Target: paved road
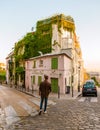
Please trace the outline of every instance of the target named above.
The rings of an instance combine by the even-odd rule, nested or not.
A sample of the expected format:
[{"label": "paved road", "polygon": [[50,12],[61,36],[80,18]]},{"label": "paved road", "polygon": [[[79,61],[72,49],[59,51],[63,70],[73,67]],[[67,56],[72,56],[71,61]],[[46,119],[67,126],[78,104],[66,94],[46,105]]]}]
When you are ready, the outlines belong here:
[{"label": "paved road", "polygon": [[69,98],[68,100],[64,99],[57,99],[57,98],[52,101],[49,101],[48,112],[47,114],[42,114],[40,117],[38,114],[39,104],[40,100],[39,99],[25,94],[15,90],[16,89],[12,89],[0,86],[0,130],[100,130],[100,93],[98,89],[98,97],[79,97],[75,99]]},{"label": "paved road", "polygon": [[22,120],[14,124],[7,129],[10,130],[100,130],[100,96],[98,93],[98,97],[78,97],[77,99],[71,100],[73,99],[67,100],[63,99],[57,100],[55,105],[52,105],[52,106],[48,108],[48,112],[47,114],[43,114],[39,116],[39,115],[34,116],[30,116],[25,119]]},{"label": "paved road", "polygon": [[[5,87],[0,85],[0,130],[8,129],[7,127],[14,123],[15,122],[17,122],[29,116],[34,116],[38,114],[39,109],[40,99],[26,94],[18,91],[12,88]],[[49,105],[55,104],[53,103],[55,102],[50,101],[49,100]]]}]

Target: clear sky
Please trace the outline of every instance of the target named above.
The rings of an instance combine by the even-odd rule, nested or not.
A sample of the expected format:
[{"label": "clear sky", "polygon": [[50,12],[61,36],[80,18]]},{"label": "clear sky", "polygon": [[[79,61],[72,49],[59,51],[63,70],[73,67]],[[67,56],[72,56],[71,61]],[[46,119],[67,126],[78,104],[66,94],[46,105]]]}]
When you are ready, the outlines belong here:
[{"label": "clear sky", "polygon": [[53,15],[56,14],[61,13],[72,16],[74,19],[76,28],[76,32],[79,37],[79,39],[82,51],[84,63],[85,68],[88,69],[96,70],[100,70],[100,0],[0,0],[0,50],[0,63],[1,61],[5,62],[5,59],[14,46],[14,43],[21,39],[25,36],[27,32],[31,31],[31,28],[36,26],[37,21]]}]

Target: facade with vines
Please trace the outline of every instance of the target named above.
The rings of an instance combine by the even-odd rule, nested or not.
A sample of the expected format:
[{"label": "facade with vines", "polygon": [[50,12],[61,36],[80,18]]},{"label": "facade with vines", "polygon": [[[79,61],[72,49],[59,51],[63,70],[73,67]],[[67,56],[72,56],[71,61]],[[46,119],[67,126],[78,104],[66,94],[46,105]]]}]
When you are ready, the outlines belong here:
[{"label": "facade with vines", "polygon": [[[72,58],[72,67],[71,71],[74,84],[77,88],[78,81],[78,67],[82,66],[80,71],[82,74],[83,67],[82,54],[79,42],[76,35],[75,28],[75,24],[74,19],[70,16],[66,16],[63,14],[59,14],[42,20],[37,21],[36,27],[36,31],[34,32],[27,33],[22,39],[15,44],[14,49],[14,67],[15,73],[13,73],[14,81],[15,84],[17,84],[21,82],[21,80],[24,80],[24,86],[25,84],[25,60],[30,58],[39,56],[40,55],[39,53],[40,51],[43,55],[45,54],[52,53],[50,54],[65,53],[71,58]],[[75,82],[76,80],[77,82]],[[81,81],[82,83],[82,80]]]}]

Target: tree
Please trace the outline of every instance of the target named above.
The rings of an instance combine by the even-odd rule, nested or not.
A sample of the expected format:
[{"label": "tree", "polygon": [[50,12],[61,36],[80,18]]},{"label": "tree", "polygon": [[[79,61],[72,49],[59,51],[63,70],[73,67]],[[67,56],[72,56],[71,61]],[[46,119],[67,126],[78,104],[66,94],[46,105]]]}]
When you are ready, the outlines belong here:
[{"label": "tree", "polygon": [[93,77],[90,79],[94,80],[94,81],[97,87],[98,85],[100,88],[100,85],[96,78],[97,77]]}]

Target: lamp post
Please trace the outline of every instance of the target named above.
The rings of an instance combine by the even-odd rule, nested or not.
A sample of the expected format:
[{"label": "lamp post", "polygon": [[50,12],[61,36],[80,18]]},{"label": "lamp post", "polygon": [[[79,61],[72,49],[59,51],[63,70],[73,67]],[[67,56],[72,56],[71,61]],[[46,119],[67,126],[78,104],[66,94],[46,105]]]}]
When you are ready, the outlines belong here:
[{"label": "lamp post", "polygon": [[58,84],[58,98],[60,98],[60,86]]},{"label": "lamp post", "polygon": [[72,97],[74,97],[74,58],[72,54],[72,72],[70,73],[72,73],[71,77],[71,81],[72,93]]},{"label": "lamp post", "polygon": [[71,84],[72,88],[72,98],[74,96],[73,87],[73,76],[72,74],[72,78],[71,81],[72,79],[71,83],[72,85]]},{"label": "lamp post", "polygon": [[78,68],[78,92],[80,92],[80,65]]}]

